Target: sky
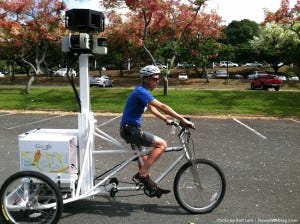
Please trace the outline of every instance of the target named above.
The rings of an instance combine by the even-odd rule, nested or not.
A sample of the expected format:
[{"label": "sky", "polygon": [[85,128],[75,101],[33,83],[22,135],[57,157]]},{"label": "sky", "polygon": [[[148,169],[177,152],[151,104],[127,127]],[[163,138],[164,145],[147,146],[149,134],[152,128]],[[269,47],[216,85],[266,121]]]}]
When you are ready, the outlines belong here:
[{"label": "sky", "polygon": [[[225,24],[227,24],[234,20],[241,21],[239,20],[248,19],[254,21],[258,23],[262,22],[264,18],[264,9],[271,11],[275,11],[280,8],[281,0],[207,0],[207,7],[206,11],[210,11],[210,9],[214,9],[223,19]],[[69,9],[76,8],[81,8],[92,9],[98,11],[103,11],[100,5],[99,0],[63,0],[68,6]],[[291,6],[294,6],[297,0],[290,0]]]}]

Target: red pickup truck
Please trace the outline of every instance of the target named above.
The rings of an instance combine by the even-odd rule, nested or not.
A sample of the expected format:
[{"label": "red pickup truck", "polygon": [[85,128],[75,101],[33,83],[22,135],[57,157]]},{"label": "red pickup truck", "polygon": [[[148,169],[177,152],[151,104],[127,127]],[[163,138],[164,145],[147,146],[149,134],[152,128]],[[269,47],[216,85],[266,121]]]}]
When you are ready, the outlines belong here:
[{"label": "red pickup truck", "polygon": [[283,81],[277,78],[276,77],[276,76],[268,74],[269,75],[258,75],[255,79],[251,81],[251,89],[255,89],[259,88],[260,89],[266,90],[269,88],[273,88],[277,91],[280,89],[282,82]]}]

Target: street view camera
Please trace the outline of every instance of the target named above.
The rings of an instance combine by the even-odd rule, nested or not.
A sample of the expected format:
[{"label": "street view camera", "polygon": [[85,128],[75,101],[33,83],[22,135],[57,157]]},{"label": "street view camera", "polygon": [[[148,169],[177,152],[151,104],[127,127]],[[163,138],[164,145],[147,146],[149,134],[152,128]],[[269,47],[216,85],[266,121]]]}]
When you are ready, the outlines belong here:
[{"label": "street view camera", "polygon": [[101,37],[93,36],[93,34],[105,31],[104,30],[105,22],[104,23],[105,18],[104,13],[88,9],[73,9],[66,11],[66,25],[68,29],[75,33],[70,34],[67,36],[62,37],[62,51],[64,52],[92,54],[102,55],[107,54],[106,39]]}]

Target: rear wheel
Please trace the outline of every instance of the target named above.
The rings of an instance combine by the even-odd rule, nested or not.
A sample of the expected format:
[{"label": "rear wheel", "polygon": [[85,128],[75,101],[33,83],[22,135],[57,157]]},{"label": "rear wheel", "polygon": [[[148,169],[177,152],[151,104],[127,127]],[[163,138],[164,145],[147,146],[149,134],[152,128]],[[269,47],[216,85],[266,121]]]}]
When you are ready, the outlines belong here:
[{"label": "rear wheel", "polygon": [[48,177],[38,172],[32,171],[21,171],[11,176],[5,181],[0,190],[0,195],[1,215],[6,222],[9,223],[19,224],[34,223],[53,224],[57,223],[61,216],[63,208],[63,202],[61,194],[54,182]]},{"label": "rear wheel", "polygon": [[225,177],[222,171],[216,164],[211,161],[203,159],[198,159],[194,161],[184,164],[179,170],[175,177],[174,184],[174,191],[175,197],[180,206],[186,210],[191,213],[198,213],[198,214],[211,212],[214,209],[220,204],[225,194],[226,188],[226,184]]}]

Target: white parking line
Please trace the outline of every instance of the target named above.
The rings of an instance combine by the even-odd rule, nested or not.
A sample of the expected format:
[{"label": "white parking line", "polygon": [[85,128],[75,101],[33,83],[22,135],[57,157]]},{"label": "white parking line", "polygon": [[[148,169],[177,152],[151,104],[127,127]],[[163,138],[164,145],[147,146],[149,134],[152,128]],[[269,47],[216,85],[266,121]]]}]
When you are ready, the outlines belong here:
[{"label": "white parking line", "polygon": [[8,116],[12,114],[1,114],[0,117],[4,116]]},{"label": "white parking line", "polygon": [[53,117],[52,117],[45,119],[40,120],[28,123],[27,123],[20,125],[12,127],[6,128],[9,130],[17,128],[24,126],[25,126],[33,124],[39,123],[50,120],[57,118],[59,118],[64,116],[66,115],[61,115]]},{"label": "white parking line", "polygon": [[300,123],[300,121],[299,121],[295,119],[289,119],[292,121],[298,123]]},{"label": "white parking line", "polygon": [[260,137],[264,139],[267,139],[267,137],[263,135],[254,129],[243,123],[237,119],[235,118],[233,118],[233,120],[245,127]]}]

